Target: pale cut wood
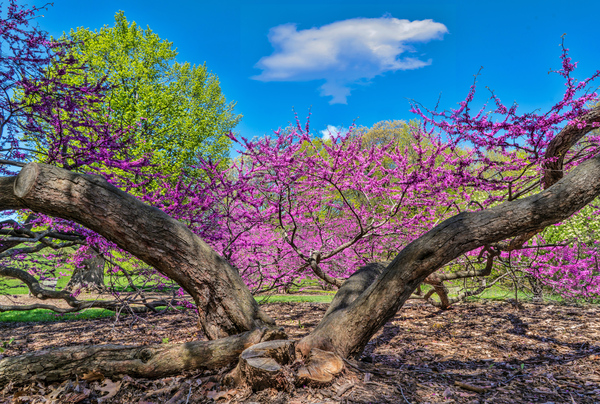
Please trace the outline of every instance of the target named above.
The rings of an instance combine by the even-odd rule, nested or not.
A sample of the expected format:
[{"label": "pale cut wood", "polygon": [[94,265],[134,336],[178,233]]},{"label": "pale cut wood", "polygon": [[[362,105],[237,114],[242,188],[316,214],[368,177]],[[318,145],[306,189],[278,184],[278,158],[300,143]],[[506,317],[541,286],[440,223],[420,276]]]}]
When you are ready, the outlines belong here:
[{"label": "pale cut wood", "polygon": [[331,382],[335,376],[344,369],[343,359],[334,353],[314,348],[295,372],[295,341],[283,340],[275,340],[261,343],[251,346],[242,352],[237,367],[228,375],[227,382],[239,385],[243,384],[249,386],[255,391],[267,388],[275,388],[288,390],[294,386],[310,383],[322,384]]},{"label": "pale cut wood", "polygon": [[299,382],[311,382],[319,384],[331,383],[335,376],[342,372],[344,368],[344,363],[342,358],[332,352],[321,350],[317,348],[313,348],[305,360],[305,364],[298,369],[297,376]]}]

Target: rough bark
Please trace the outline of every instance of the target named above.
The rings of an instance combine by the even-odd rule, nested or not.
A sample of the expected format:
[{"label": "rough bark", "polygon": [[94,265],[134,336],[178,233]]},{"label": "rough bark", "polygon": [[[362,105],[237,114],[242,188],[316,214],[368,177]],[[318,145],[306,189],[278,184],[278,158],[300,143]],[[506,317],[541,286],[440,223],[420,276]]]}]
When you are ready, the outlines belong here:
[{"label": "rough bark", "polygon": [[14,184],[16,179],[16,175],[15,177],[0,177],[0,210],[6,210],[10,209],[13,210],[26,208],[26,205],[14,195]]},{"label": "rough bark", "polygon": [[551,160],[544,164],[544,174],[542,180],[543,188],[548,188],[562,178],[564,174],[563,170],[564,160],[567,152],[584,136],[592,130],[596,129],[592,124],[600,122],[600,105],[598,105],[580,118],[581,121],[586,123],[582,128],[578,128],[577,125],[568,125],[555,136],[547,147],[544,157]]},{"label": "rough bark", "polygon": [[87,290],[104,290],[104,273],[105,261],[103,257],[92,251],[92,256],[86,259],[82,263],[82,268],[79,267],[74,270],[73,274],[66,287],[71,290],[79,288]]},{"label": "rough bark", "polygon": [[344,282],[334,296],[324,316],[326,317],[332,313],[347,307],[366,290],[385,269],[389,263],[374,262],[361,267],[348,278]]},{"label": "rough bark", "polygon": [[[150,265],[182,286],[194,299],[198,307],[200,324],[208,339],[216,339],[261,327],[274,322],[259,307],[239,275],[224,259],[185,226],[158,209],[144,204],[132,196],[111,185],[102,177],[75,173],[59,168],[43,164],[32,163],[24,167],[16,178],[2,178],[0,183],[4,192],[0,194],[0,210],[22,208],[75,221],[95,231]],[[10,183],[14,184],[14,191],[8,192]]]},{"label": "rough bark", "polygon": [[[361,267],[348,278],[344,282],[338,291],[335,295],[326,312],[325,317],[338,310],[346,308],[368,288],[392,261],[384,261],[382,262],[373,262]],[[459,276],[445,278],[445,275],[430,274],[423,282],[432,286],[433,288],[423,299],[438,307],[445,309],[450,307],[455,301],[448,297],[447,289],[443,285],[443,280],[459,278]],[[479,276],[475,271],[461,271],[461,275],[470,276]],[[441,299],[439,303],[429,298],[433,292],[437,293]],[[482,271],[480,275],[489,275],[489,273]]]},{"label": "rough bark", "polygon": [[343,357],[362,350],[368,341],[400,308],[416,288],[425,278],[450,261],[471,250],[504,240],[515,235],[539,230],[569,217],[600,194],[600,155],[579,165],[567,176],[551,187],[531,197],[504,203],[493,208],[476,212],[464,212],[443,222],[407,246],[366,290],[347,307],[331,313],[323,319],[311,334],[301,340],[295,348],[300,355],[306,356],[313,347],[336,352]]},{"label": "rough bark", "polygon": [[201,369],[218,369],[235,363],[244,350],[262,341],[285,337],[283,333],[262,328],[213,341],[198,341],[181,344],[162,344],[146,346],[105,345],[89,346],[76,346],[33,352],[19,356],[0,359],[0,388],[10,382],[22,384],[37,380],[48,382],[66,380],[94,372],[101,374],[106,378],[125,374],[138,377],[155,378],[180,374],[185,371]]}]

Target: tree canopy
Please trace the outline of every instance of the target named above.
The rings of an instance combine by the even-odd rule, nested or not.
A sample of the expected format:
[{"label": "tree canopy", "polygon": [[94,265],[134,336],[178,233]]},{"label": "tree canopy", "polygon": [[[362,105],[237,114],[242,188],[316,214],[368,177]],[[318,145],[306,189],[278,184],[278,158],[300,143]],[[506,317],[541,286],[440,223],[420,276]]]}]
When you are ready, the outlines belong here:
[{"label": "tree canopy", "polygon": [[[157,170],[166,175],[177,175],[183,169],[190,170],[200,156],[218,161],[228,157],[230,142],[228,135],[242,118],[234,113],[235,102],[227,102],[221,90],[218,77],[207,69],[206,64],[198,66],[176,61],[177,51],[171,42],[162,39],[149,28],[143,29],[134,22],[128,22],[123,11],[115,14],[115,25],[111,27],[105,26],[99,30],[93,31],[83,28],[75,29],[61,39],[72,41],[70,52],[76,59],[87,66],[88,80],[105,80],[109,88],[100,113],[120,128],[137,128],[132,133],[134,140],[130,153],[138,158],[148,153],[152,154],[152,162],[158,165]],[[83,80],[80,76],[68,76],[67,82]],[[97,119],[104,118],[98,114]]]}]

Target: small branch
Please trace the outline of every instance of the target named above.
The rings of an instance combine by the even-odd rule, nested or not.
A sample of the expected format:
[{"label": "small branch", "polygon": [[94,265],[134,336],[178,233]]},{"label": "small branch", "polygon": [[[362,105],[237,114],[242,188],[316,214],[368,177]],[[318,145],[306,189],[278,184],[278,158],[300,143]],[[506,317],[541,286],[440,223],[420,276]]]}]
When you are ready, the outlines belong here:
[{"label": "small branch", "polygon": [[23,167],[27,164],[26,163],[15,161],[10,160],[0,159],[0,164],[11,165],[21,167]]},{"label": "small branch", "polygon": [[320,252],[312,252],[309,262],[309,265],[315,275],[326,282],[339,288],[345,281],[330,276],[326,274],[318,264],[320,261],[321,256]]},{"label": "small branch", "polygon": [[[94,300],[96,301],[81,301],[77,299],[69,292],[64,290],[60,291],[49,290],[42,288],[38,280],[27,272],[13,267],[0,267],[0,276],[3,276],[18,279],[24,282],[34,296],[39,299],[44,300],[51,299],[64,300],[71,308],[60,308],[56,306],[43,304],[21,305],[0,305],[0,312],[9,311],[25,311],[39,308],[46,309],[61,313],[65,313],[74,312],[89,308],[101,308],[116,311],[125,306],[130,306],[130,309],[135,312],[146,312],[160,306],[167,306],[170,304],[163,300],[159,300],[148,303],[140,301],[136,301],[120,302],[116,300],[110,301]],[[129,305],[136,304],[144,304],[144,307],[133,307]]]}]

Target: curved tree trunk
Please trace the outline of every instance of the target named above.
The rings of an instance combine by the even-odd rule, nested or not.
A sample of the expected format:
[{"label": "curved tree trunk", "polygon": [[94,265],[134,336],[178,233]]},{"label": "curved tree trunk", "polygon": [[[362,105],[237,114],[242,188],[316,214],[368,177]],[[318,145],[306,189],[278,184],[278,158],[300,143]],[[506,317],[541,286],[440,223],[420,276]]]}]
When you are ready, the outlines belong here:
[{"label": "curved tree trunk", "polygon": [[[99,177],[74,174],[54,167],[34,164],[26,166],[16,179],[14,187],[16,196],[0,194],[0,210],[24,205],[32,210],[77,221],[105,236],[156,268],[186,288],[199,303],[203,324],[214,338],[243,327],[256,328],[258,324],[268,321],[257,307],[248,290],[231,267],[188,229],[159,210],[145,205],[108,184]],[[517,235],[535,232],[569,217],[600,194],[600,155],[581,164],[566,177],[537,195],[505,203],[483,211],[462,213],[443,222],[407,246],[365,290],[372,274],[366,274],[353,293],[345,293],[343,284],[337,306],[330,310],[313,332],[295,345],[297,357],[308,358],[318,349],[334,351],[343,358],[360,351],[369,340],[399,309],[425,278],[447,263],[464,253],[482,246],[490,248],[493,244]],[[205,354],[170,353],[160,350],[139,357],[139,350],[134,354],[126,354],[123,361],[111,362],[112,354],[97,360],[86,353],[70,353],[61,350],[0,360],[0,377],[36,370],[40,368],[58,369],[53,363],[60,359],[60,366],[67,366],[67,360],[77,362],[70,374],[89,368],[87,361],[103,369],[114,367],[121,373],[137,374],[136,366],[142,367],[146,375],[165,374],[141,364],[157,360],[152,365],[177,370],[184,366],[202,367],[205,360],[194,360]],[[224,346],[228,352],[236,337],[222,345],[220,340],[209,346]],[[166,358],[173,356],[180,365],[174,366]],[[0,189],[6,189],[6,179],[1,179]],[[52,354],[59,351],[65,354],[57,357]]]},{"label": "curved tree trunk", "polygon": [[569,217],[600,194],[600,155],[579,165],[566,177],[537,195],[509,202],[479,212],[464,212],[446,220],[404,248],[376,280],[346,308],[337,310],[324,317],[315,330],[295,345],[299,355],[306,356],[313,347],[336,352],[343,357],[360,352],[369,340],[401,307],[421,282],[430,274],[462,254],[482,246],[487,246],[514,236],[539,230]]},{"label": "curved tree trunk", "polygon": [[193,297],[198,308],[201,328],[209,339],[217,339],[274,323],[259,307],[237,272],[209,246],[181,223],[173,219],[159,209],[149,206],[115,187],[99,176],[77,174],[66,170],[45,164],[31,163],[24,167],[17,177],[1,178],[0,186],[0,210],[27,208],[34,211],[75,221],[95,231],[150,265],[180,285]]},{"label": "curved tree trunk", "polygon": [[9,383],[22,384],[37,380],[49,382],[66,380],[76,377],[82,378],[87,374],[93,373],[106,377],[111,377],[125,374],[139,377],[156,378],[180,374],[185,371],[201,369],[217,369],[234,364],[245,349],[262,341],[284,338],[285,334],[263,328],[220,339],[215,341],[198,341],[181,344],[162,344],[146,346],[105,345],[87,346],[76,346],[32,352],[19,356],[0,359],[0,388]]}]

